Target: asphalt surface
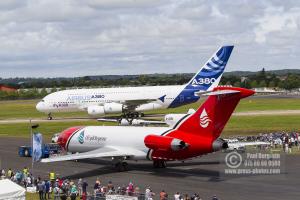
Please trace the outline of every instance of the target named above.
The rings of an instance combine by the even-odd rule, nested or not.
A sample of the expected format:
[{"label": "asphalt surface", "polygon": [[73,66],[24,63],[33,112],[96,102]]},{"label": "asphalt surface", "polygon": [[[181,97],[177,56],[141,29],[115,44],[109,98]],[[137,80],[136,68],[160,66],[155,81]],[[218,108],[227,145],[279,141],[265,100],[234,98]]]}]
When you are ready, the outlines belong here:
[{"label": "asphalt surface", "polygon": [[[299,195],[300,171],[300,156],[292,155],[285,158],[285,170],[279,175],[259,175],[225,176],[219,173],[225,164],[219,158],[219,153],[215,154],[211,154],[183,163],[169,163],[167,169],[152,169],[152,162],[129,162],[129,171],[125,172],[118,172],[112,167],[108,161],[92,160],[86,160],[78,162],[73,161],[53,163],[38,163],[34,165],[33,172],[35,176],[47,177],[48,173],[52,170],[56,172],[60,177],[67,177],[74,180],[80,178],[87,180],[91,188],[98,177],[103,184],[107,184],[109,180],[116,186],[126,185],[131,181],[143,191],[147,186],[151,186],[152,190],[156,193],[155,199],[160,199],[158,194],[163,188],[173,199],[173,194],[177,191],[188,194],[199,193],[203,200],[210,199],[215,193],[221,200],[228,199],[232,200],[237,199],[298,199]],[[1,168],[21,169],[25,166],[31,167],[31,158],[20,158],[17,153],[18,146],[25,145],[30,143],[29,139],[17,138],[8,138],[0,137],[0,148]]]}]

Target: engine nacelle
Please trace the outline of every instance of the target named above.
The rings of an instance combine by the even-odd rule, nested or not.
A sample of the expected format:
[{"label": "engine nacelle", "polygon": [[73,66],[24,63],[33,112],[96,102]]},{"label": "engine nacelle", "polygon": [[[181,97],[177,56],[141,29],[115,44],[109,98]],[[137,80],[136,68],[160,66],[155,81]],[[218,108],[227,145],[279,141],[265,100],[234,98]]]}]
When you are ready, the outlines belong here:
[{"label": "engine nacelle", "polygon": [[225,149],[229,148],[228,147],[228,143],[224,140],[220,138],[216,139],[212,144],[212,147],[213,151],[219,151]]},{"label": "engine nacelle", "polygon": [[123,104],[116,103],[112,102],[114,103],[105,103],[104,106],[104,110],[106,114],[111,113],[121,113],[123,110]]},{"label": "engine nacelle", "polygon": [[193,113],[197,112],[193,109],[189,109],[187,113],[187,114],[170,114],[165,115],[164,120],[164,122],[170,126],[173,126],[180,120],[188,114],[193,114]]},{"label": "engine nacelle", "polygon": [[170,151],[168,150],[174,151],[178,151],[187,148],[189,145],[183,141],[176,138],[165,136],[149,135],[147,136],[146,136],[144,140],[145,146],[149,148],[150,149],[157,150],[161,150]]},{"label": "engine nacelle", "polygon": [[104,107],[102,106],[89,106],[87,110],[88,114],[91,115],[104,115],[105,113]]},{"label": "engine nacelle", "polygon": [[166,116],[165,114],[164,121],[164,122],[170,126],[174,126],[177,122],[185,116],[188,114],[167,114]]},{"label": "engine nacelle", "polygon": [[131,125],[129,121],[127,120],[128,119],[122,118],[119,123],[121,126],[130,126]]},{"label": "engine nacelle", "polygon": [[146,103],[148,104],[143,104],[136,108],[135,110],[138,112],[142,111],[153,110],[158,109],[164,107],[160,104],[156,103]]}]

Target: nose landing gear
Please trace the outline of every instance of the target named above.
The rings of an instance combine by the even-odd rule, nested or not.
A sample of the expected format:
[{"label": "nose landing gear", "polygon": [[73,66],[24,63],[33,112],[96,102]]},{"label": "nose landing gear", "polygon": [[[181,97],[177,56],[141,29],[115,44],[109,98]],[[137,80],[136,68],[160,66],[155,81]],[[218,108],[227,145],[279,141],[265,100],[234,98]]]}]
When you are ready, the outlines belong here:
[{"label": "nose landing gear", "polygon": [[53,118],[51,114],[52,113],[48,113],[48,120],[52,120]]}]

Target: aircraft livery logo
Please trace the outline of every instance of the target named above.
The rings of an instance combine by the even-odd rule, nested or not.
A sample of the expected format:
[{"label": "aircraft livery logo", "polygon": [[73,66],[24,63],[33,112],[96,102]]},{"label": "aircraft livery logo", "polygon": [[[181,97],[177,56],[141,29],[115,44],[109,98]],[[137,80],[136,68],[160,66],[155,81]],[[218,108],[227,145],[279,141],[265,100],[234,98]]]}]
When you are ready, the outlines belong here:
[{"label": "aircraft livery logo", "polygon": [[84,143],[84,131],[83,131],[79,134],[78,138],[77,138],[79,143],[82,144]]},{"label": "aircraft livery logo", "polygon": [[211,121],[207,114],[206,110],[204,108],[200,116],[200,125],[202,128],[206,128],[209,124]]}]

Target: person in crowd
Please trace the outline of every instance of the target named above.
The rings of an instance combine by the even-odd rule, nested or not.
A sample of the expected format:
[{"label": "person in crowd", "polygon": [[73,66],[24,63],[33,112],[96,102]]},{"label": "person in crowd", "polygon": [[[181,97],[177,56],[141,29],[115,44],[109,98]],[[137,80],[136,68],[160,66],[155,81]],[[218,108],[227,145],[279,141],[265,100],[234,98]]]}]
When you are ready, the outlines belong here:
[{"label": "person in crowd", "polygon": [[10,167],[9,170],[7,172],[7,178],[11,179],[12,175],[13,177],[13,173]]},{"label": "person in crowd", "polygon": [[201,200],[200,196],[196,193],[194,193],[191,198],[191,200]]},{"label": "person in crowd", "polygon": [[51,171],[49,174],[49,179],[51,183],[51,187],[54,187],[55,179],[56,181],[55,172]]},{"label": "person in crowd", "polygon": [[53,189],[54,200],[59,200],[60,198],[60,189],[58,185],[59,184],[55,184],[54,188]]},{"label": "person in crowd", "polygon": [[99,188],[95,191],[95,195],[94,193],[96,199],[99,199],[104,196],[103,195],[101,192],[101,188]]},{"label": "person in crowd", "polygon": [[25,188],[33,186],[32,185],[32,180],[30,179],[32,179],[30,175],[28,176],[27,176],[25,181],[26,183],[26,187]]},{"label": "person in crowd", "polygon": [[181,194],[178,192],[177,191],[174,195],[174,200],[180,200],[181,198]]},{"label": "person in crowd", "polygon": [[191,200],[188,194],[185,194],[183,200]]},{"label": "person in crowd", "polygon": [[126,191],[127,195],[132,196],[134,193],[134,186],[132,182],[129,182],[128,187],[127,185]]},{"label": "person in crowd", "polygon": [[82,196],[82,186],[83,182],[81,178],[79,178],[78,181],[77,185],[78,191],[79,196]]},{"label": "person in crowd", "polygon": [[70,196],[71,200],[76,200],[76,196],[77,198],[78,191],[75,184],[73,184],[71,185]]},{"label": "person in crowd", "polygon": [[109,181],[107,187],[109,193],[113,193],[114,191],[114,184],[113,186],[112,181]]},{"label": "person in crowd", "polygon": [[42,181],[39,181],[37,185],[37,189],[39,194],[39,198],[40,200],[44,200],[44,188],[45,186]]},{"label": "person in crowd", "polygon": [[1,179],[5,179],[6,175],[6,173],[4,169],[2,169],[1,172]]},{"label": "person in crowd", "polygon": [[147,187],[145,191],[145,200],[153,200],[153,198],[155,195],[154,191],[153,193],[150,187]]},{"label": "person in crowd", "polygon": [[24,167],[23,170],[23,175],[26,176],[29,174],[29,169],[26,167]]},{"label": "person in crowd", "polygon": [[95,195],[97,191],[100,187],[101,182],[99,181],[101,180],[97,179],[94,185],[94,193]]},{"label": "person in crowd", "polygon": [[63,183],[60,189],[60,196],[61,200],[66,200],[68,195],[68,192],[65,184]]},{"label": "person in crowd", "polygon": [[167,200],[167,194],[163,189],[160,193],[160,200]]},{"label": "person in crowd", "polygon": [[46,198],[50,199],[50,181],[49,180],[45,180],[45,199],[48,199]]},{"label": "person in crowd", "polygon": [[85,200],[86,200],[87,195],[87,191],[88,183],[84,180],[83,179],[82,188],[82,199]]},{"label": "person in crowd", "polygon": [[140,194],[140,189],[137,185],[134,190],[134,192],[135,196],[139,196]]}]

